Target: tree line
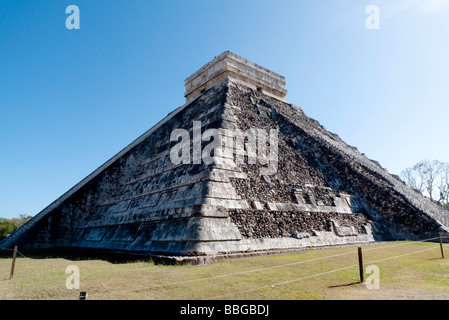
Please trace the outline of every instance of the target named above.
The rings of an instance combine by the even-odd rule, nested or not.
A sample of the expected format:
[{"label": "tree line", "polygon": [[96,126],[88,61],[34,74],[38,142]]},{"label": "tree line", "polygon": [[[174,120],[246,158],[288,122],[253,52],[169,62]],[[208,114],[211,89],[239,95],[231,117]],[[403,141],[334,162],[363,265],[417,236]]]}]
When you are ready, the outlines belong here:
[{"label": "tree line", "polygon": [[441,162],[437,160],[429,161],[431,160],[422,160],[412,167],[404,170],[400,173],[400,177],[406,184],[417,192],[427,197],[432,201],[439,204],[449,210],[449,163]]},{"label": "tree line", "polygon": [[30,219],[33,217],[22,214],[18,216],[20,217],[18,218],[14,218],[10,219],[2,218],[0,216],[0,241],[13,232],[25,223]]}]

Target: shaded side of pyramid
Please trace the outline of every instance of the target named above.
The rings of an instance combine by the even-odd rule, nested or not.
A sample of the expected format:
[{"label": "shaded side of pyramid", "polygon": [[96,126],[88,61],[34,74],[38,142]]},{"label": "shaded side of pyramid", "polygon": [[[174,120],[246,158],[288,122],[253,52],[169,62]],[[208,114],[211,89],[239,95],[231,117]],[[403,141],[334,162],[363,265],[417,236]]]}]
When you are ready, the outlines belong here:
[{"label": "shaded side of pyramid", "polygon": [[224,104],[226,90],[222,89],[210,90],[199,98],[169,114],[165,119],[56,201],[3,241],[1,247],[17,245],[23,248],[84,248],[170,255],[197,255],[205,252],[200,252],[202,242],[215,241],[240,241],[241,235],[237,228],[230,220],[221,202],[232,203],[232,208],[247,208],[246,202],[237,195],[230,182],[229,177],[238,177],[243,174],[237,171],[228,173],[224,176],[222,170],[203,164],[175,164],[171,161],[170,152],[177,141],[170,141],[171,134],[175,129],[185,128],[192,133],[192,119],[202,123],[201,131],[226,126],[226,112]]}]

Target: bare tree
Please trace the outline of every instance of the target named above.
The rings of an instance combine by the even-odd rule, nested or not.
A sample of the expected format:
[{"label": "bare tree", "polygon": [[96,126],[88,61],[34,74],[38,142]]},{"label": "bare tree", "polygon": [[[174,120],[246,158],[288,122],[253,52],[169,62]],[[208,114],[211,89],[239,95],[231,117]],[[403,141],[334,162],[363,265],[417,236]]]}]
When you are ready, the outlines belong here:
[{"label": "bare tree", "polygon": [[437,180],[439,179],[439,175],[441,171],[442,165],[439,161],[435,160],[431,161],[425,160],[417,164],[420,166],[420,171],[422,174],[423,183],[428,195],[431,200],[435,200],[433,196],[436,186]]},{"label": "bare tree", "polygon": [[439,202],[444,206],[449,209],[449,163],[445,163],[442,165],[441,172],[441,176],[439,189],[440,193],[440,197]]},{"label": "bare tree", "polygon": [[401,172],[400,177],[406,184],[416,191],[430,198],[431,201],[437,202],[446,207],[449,207],[449,163],[445,163],[435,160],[432,161],[426,160],[421,161],[411,168],[408,168]]},{"label": "bare tree", "polygon": [[424,191],[423,182],[420,176],[418,171],[413,168],[408,168],[401,172],[400,177],[406,184],[414,190],[422,194],[423,194]]}]

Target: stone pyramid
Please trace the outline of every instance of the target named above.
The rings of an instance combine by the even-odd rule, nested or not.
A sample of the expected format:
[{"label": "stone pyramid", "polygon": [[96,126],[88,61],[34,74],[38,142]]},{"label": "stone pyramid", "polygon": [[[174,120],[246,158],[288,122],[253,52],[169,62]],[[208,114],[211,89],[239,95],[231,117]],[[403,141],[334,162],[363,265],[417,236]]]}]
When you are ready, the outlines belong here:
[{"label": "stone pyramid", "polygon": [[159,256],[173,256],[202,262],[221,257],[293,250],[306,247],[348,244],[397,239],[423,239],[449,233],[449,213],[409,188],[399,179],[328,131],[316,121],[306,116],[301,108],[286,102],[285,78],[230,52],[225,51],[185,80],[187,103],[174,111],[0,243],[0,247],[44,248],[85,249]]}]

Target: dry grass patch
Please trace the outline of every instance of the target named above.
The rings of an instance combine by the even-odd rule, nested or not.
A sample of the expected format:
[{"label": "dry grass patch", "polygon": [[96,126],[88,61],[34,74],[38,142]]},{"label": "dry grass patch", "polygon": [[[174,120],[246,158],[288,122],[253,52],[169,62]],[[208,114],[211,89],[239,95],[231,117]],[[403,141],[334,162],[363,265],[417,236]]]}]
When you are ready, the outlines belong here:
[{"label": "dry grass patch", "polygon": [[[333,271],[357,264],[357,247],[351,247],[306,251],[300,253],[228,260],[203,266],[179,266],[157,265],[150,261],[135,261],[118,263],[97,259],[76,260],[65,258],[34,259],[21,257],[17,259],[15,277],[8,281],[11,261],[9,257],[0,258],[0,298],[5,299],[77,299],[80,291],[87,291],[90,299],[161,299],[165,300],[184,299],[284,299],[288,300],[349,299],[449,299],[449,259],[441,259],[438,243],[394,242],[396,243],[381,243],[363,247],[365,268],[370,264],[376,264],[380,270],[380,290],[368,290],[365,285],[358,283],[358,267]],[[68,275],[65,271],[68,265],[77,265],[80,271],[80,290],[68,290],[65,285]],[[445,249],[449,253],[449,245],[445,245]]]}]

